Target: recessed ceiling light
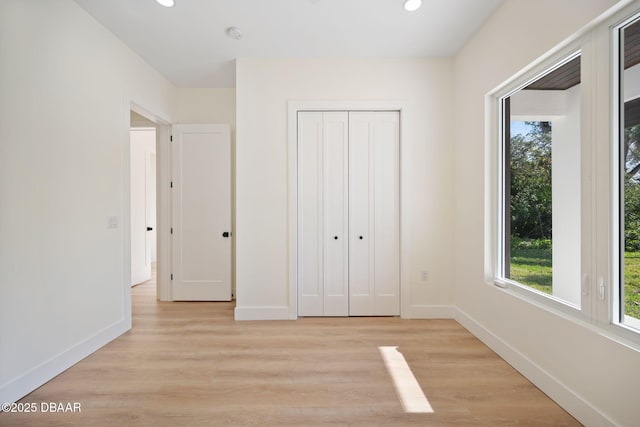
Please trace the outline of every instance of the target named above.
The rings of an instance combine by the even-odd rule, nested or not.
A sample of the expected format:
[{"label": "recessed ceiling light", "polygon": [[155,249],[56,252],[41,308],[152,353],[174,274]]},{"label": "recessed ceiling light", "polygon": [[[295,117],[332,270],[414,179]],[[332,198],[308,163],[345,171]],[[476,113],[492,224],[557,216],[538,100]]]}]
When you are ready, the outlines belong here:
[{"label": "recessed ceiling light", "polygon": [[410,11],[414,11],[420,8],[422,4],[422,0],[405,0],[404,6],[405,10]]},{"label": "recessed ceiling light", "polygon": [[229,37],[236,40],[240,40],[242,37],[242,33],[238,27],[233,26],[226,28],[225,32],[227,35]]},{"label": "recessed ceiling light", "polygon": [[156,0],[159,4],[165,7],[173,7],[175,3],[174,4],[174,0]]}]

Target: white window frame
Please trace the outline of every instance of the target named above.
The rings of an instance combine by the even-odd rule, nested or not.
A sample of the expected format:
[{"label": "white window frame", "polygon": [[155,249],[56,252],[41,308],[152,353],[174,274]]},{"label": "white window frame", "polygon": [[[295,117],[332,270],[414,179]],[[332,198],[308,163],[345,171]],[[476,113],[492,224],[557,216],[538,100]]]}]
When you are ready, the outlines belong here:
[{"label": "white window frame", "polygon": [[[505,193],[504,164],[504,131],[503,122],[504,118],[503,103],[504,99],[511,96],[530,84],[579,55],[582,57],[581,62],[585,62],[584,36],[576,39],[524,70],[516,76],[487,95],[487,102],[490,106],[488,127],[490,131],[489,156],[493,157],[492,165],[488,170],[494,170],[494,176],[490,178],[493,195],[489,209],[493,212],[494,221],[493,242],[493,247],[485,253],[491,257],[492,270],[487,276],[487,281],[537,305],[549,306],[565,315],[570,315],[587,320],[588,316],[582,316],[582,308],[553,296],[512,280],[501,277],[504,270],[504,235],[507,231],[504,227],[504,197]],[[586,96],[582,96],[581,107],[581,132],[584,134],[586,124],[585,115]],[[580,75],[585,76],[584,64]]]},{"label": "white window frame", "polygon": [[620,196],[621,177],[620,164],[620,144],[621,132],[620,125],[621,113],[620,108],[622,104],[621,94],[623,90],[620,75],[623,70],[620,38],[619,31],[624,27],[634,22],[640,21],[640,10],[630,16],[626,15],[623,20],[611,28],[612,71],[611,75],[612,87],[612,133],[611,192],[612,251],[611,264],[612,268],[611,291],[612,296],[611,313],[611,323],[626,332],[640,335],[640,320],[624,315],[624,296],[621,288],[623,284],[624,272],[620,267],[620,259],[624,256],[622,248],[622,224],[620,220],[623,209],[621,205],[623,201]]},{"label": "white window frame", "polygon": [[[619,80],[617,76],[614,51],[618,48],[614,31],[640,15],[640,0],[621,2],[578,32],[500,85],[485,96],[485,281],[487,285],[500,287],[501,291],[588,328],[635,349],[640,349],[640,331],[615,320],[621,300],[617,278],[619,262],[618,207],[617,172],[618,116],[619,112],[617,102]],[[581,202],[581,306],[577,307],[514,281],[502,278],[504,220],[502,207],[504,190],[502,154],[502,99],[511,95],[546,73],[577,51],[581,52]]]}]

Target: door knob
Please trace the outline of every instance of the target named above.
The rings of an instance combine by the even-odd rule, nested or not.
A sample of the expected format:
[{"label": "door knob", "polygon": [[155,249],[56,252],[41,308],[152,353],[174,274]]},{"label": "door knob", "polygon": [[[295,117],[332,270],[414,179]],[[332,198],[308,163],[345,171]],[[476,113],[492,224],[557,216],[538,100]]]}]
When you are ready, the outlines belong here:
[{"label": "door knob", "polygon": [[226,231],[222,233],[222,237],[227,238],[231,235],[231,233]]},{"label": "door knob", "polygon": [[151,227],[146,227],[147,232],[148,231],[152,231],[154,229]]}]

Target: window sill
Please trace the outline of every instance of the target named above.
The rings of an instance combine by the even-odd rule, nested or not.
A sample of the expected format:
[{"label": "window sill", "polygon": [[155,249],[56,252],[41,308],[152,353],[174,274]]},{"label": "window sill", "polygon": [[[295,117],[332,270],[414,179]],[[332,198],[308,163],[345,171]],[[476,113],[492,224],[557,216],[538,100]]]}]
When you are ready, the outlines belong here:
[{"label": "window sill", "polygon": [[[512,281],[503,279],[495,279],[487,284],[497,289],[498,292],[503,292],[538,308],[591,331],[596,334],[636,352],[640,353],[640,329],[636,329],[627,324],[593,324],[588,318],[583,315],[578,307],[560,300],[551,296]],[[633,319],[637,323],[640,327],[640,321]]]}]

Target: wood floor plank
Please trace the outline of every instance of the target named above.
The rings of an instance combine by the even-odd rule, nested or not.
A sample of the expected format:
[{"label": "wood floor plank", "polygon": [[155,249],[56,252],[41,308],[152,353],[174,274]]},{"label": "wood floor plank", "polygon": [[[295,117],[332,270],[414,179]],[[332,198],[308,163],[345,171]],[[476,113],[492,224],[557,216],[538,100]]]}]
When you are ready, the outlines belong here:
[{"label": "wood floor plank", "polygon": [[[233,303],[162,303],[155,300],[155,282],[148,282],[132,289],[133,329],[25,397],[19,402],[81,402],[82,413],[0,414],[0,426],[242,426],[246,425],[281,426],[347,425],[352,426],[571,426],[580,424],[477,339],[453,320],[402,320],[398,318],[305,318],[294,321],[237,322],[233,320]],[[378,346],[398,346],[434,409],[434,414],[405,414],[378,350]]]}]

